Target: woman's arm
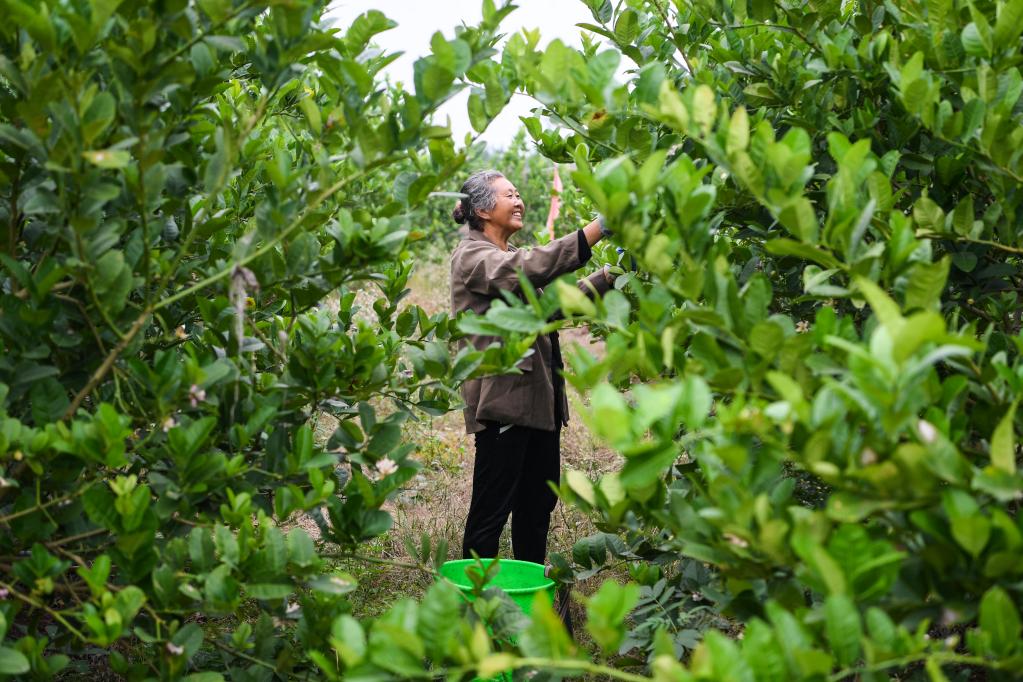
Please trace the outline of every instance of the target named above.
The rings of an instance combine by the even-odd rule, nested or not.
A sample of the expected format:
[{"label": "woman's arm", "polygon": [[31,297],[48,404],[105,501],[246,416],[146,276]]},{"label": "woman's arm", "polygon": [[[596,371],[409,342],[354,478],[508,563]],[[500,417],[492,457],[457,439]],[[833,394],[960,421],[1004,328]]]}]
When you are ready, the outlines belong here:
[{"label": "woman's arm", "polygon": [[453,274],[462,280],[469,291],[488,296],[497,296],[501,290],[514,291],[519,290],[519,271],[523,273],[534,287],[542,287],[562,275],[577,270],[590,258],[588,239],[581,239],[578,231],[541,246],[513,251],[503,251],[491,244],[482,241],[462,242],[453,261]]},{"label": "woman's arm", "polygon": [[602,218],[598,217],[582,229],[587,242],[591,247],[601,240],[605,236],[605,231],[602,227]]}]

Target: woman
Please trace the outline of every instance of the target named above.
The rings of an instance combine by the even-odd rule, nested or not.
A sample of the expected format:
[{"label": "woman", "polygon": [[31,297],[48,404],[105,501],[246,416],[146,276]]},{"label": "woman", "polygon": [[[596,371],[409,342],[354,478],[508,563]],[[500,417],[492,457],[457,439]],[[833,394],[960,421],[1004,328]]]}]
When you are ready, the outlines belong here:
[{"label": "woman", "polygon": [[[512,545],[515,559],[544,563],[550,517],[558,499],[547,483],[560,481],[560,430],[567,421],[567,404],[557,332],[538,336],[531,354],[518,364],[521,374],[489,377],[467,381],[462,388],[467,433],[475,434],[476,450],[471,501],[463,541],[463,558],[497,556],[499,536],[510,513],[512,517]],[[562,275],[579,269],[590,259],[592,246],[608,233],[599,218],[574,233],[533,249],[519,250],[509,244],[509,238],[523,228],[524,204],[514,185],[498,171],[488,170],[475,173],[462,186],[463,197],[452,214],[456,223],[468,225],[460,230],[462,238],[451,256],[452,309],[455,314],[468,309],[482,315],[504,291],[518,292],[521,271],[534,287],[542,287]],[[609,289],[612,279],[605,268],[578,284],[585,292],[598,295]],[[469,340],[481,350],[498,338],[473,335]]]}]

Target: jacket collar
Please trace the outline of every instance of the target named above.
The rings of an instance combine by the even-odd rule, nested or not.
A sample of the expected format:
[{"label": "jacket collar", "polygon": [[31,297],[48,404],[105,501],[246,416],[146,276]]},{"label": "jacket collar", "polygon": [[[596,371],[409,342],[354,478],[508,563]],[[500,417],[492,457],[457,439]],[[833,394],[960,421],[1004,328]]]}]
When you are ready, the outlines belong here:
[{"label": "jacket collar", "polygon": [[[471,229],[468,225],[464,225],[459,228],[459,234],[462,240],[476,241],[485,243],[498,249],[499,247],[486,237],[483,231]],[[514,251],[518,248],[509,243],[508,247],[509,251]]]}]

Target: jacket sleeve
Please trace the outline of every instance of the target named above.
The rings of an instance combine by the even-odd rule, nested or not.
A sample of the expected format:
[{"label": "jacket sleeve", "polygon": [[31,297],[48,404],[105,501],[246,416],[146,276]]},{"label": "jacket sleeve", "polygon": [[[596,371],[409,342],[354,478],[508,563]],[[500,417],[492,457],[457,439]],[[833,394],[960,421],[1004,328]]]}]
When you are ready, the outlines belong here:
[{"label": "jacket sleeve", "polygon": [[599,269],[577,283],[578,287],[592,299],[597,296],[603,296],[612,286],[605,275],[603,269]]},{"label": "jacket sleeve", "polygon": [[519,289],[518,271],[522,271],[533,286],[541,288],[563,274],[574,271],[583,265],[591,254],[580,253],[578,234],[574,233],[552,241],[545,245],[529,249],[506,251],[478,242],[463,249],[453,269],[459,274],[468,290],[481,295],[496,296],[502,290],[515,291]]}]

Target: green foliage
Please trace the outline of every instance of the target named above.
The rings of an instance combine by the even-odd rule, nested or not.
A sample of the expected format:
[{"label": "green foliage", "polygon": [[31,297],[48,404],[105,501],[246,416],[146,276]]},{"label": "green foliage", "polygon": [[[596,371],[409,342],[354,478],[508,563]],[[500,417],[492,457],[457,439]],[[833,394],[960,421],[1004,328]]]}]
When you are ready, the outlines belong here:
[{"label": "green foliage", "polygon": [[[1023,658],[1019,610],[1023,533],[1018,520],[1017,396],[1023,387],[1018,301],[1023,187],[1019,0],[899,3],[593,0],[582,51],[523,31],[494,51],[500,20],[512,8],[484,0],[482,25],[435,35],[408,92],[383,85],[379,71],[394,58],[370,44],[391,22],[371,11],[340,32],[318,25],[321,3],[173,2],[154,14],[144,2],[0,0],[0,138],[0,552],[10,566],[0,584],[0,674],[53,677],[83,651],[106,651],[111,669],[129,679],[484,677],[525,669],[637,679],[878,679],[889,674],[1020,676]],[[444,582],[364,623],[349,614],[354,579],[329,564],[391,527],[383,505],[417,469],[399,428],[414,413],[454,408],[459,380],[511,366],[557,311],[604,334],[607,354],[569,353],[570,381],[593,396],[587,417],[597,435],[624,456],[623,468],[595,479],[568,472],[560,494],[593,516],[599,532],[552,562],[567,583],[625,561],[632,584],[608,583],[587,600],[585,629],[609,664],[587,661],[545,602],[528,619],[481,574],[470,604]],[[468,156],[429,115],[463,87],[472,124],[480,132],[518,89],[541,103],[523,125],[540,154],[574,168],[567,221],[599,209],[616,235],[596,253],[619,274],[614,291],[594,302],[563,285],[493,306],[485,317],[456,321],[400,305],[411,270],[410,245],[423,235],[430,191],[451,191]],[[495,164],[513,176],[529,167],[525,193],[545,212],[549,167],[515,148]],[[447,345],[465,331],[505,335],[503,347],[451,354]],[[412,553],[426,571],[447,551],[426,541]],[[312,436],[326,414],[338,423],[325,444]],[[317,520],[318,537],[288,522],[301,512]],[[129,656],[116,646],[128,637],[139,652]],[[336,290],[337,312],[319,302]],[[225,625],[205,630],[189,617]]]},{"label": "green foliage", "polygon": [[[337,677],[363,660],[346,616],[355,580],[329,563],[390,529],[391,517],[381,508],[418,469],[400,426],[417,412],[441,413],[458,404],[456,384],[474,373],[507,367],[520,356],[520,346],[448,354],[448,343],[459,335],[448,316],[405,305],[415,210],[458,171],[467,156],[430,115],[468,82],[466,72],[490,62],[499,16],[433,39],[433,53],[418,62],[415,93],[386,86],[380,71],[395,58],[371,46],[373,36],[394,24],[373,10],[340,31],[318,23],[325,2],[183,1],[155,6],[142,2],[0,0],[0,118],[0,519],[4,565],[0,611],[0,674],[50,678],[76,658],[102,651],[114,672],[128,679],[265,679],[268,675]],[[481,658],[453,648],[462,639],[461,602],[439,587],[425,601],[422,645],[402,631],[416,605],[403,605],[368,630],[374,658],[391,672],[412,675]],[[293,524],[298,514],[311,515],[319,527],[316,536]],[[426,571],[435,560],[427,544],[419,560]],[[329,424],[327,442],[313,436]],[[393,640],[404,658],[386,649]]]},{"label": "green foliage", "polygon": [[[526,35],[510,38],[502,65],[542,105],[525,124],[540,153],[560,163],[574,163],[573,181],[604,216],[628,259],[597,249],[621,274],[606,300],[582,306],[566,287],[549,287],[542,310],[558,307],[603,331],[607,354],[571,353],[569,382],[592,394],[587,418],[595,434],[626,458],[622,469],[593,480],[571,471],[562,484],[561,497],[591,514],[602,533],[579,542],[561,573],[585,577],[623,559],[645,589],[621,653],[639,647],[658,679],[825,679],[903,677],[922,663],[932,678],[983,667],[997,680],[1019,676],[1020,537],[1017,427],[1022,345],[1018,295],[1023,237],[1023,129],[1019,2],[759,2],[638,0],[615,4],[593,0],[590,31],[608,42],[585,39],[582,51],[555,42],[542,51]],[[470,325],[521,331],[529,321],[501,309]],[[745,633],[741,644],[710,630],[697,647],[693,631],[721,625]],[[624,85],[610,79],[620,54],[628,71]],[[601,645],[618,640],[599,630],[592,634]],[[674,660],[695,647],[684,670]]]}]

